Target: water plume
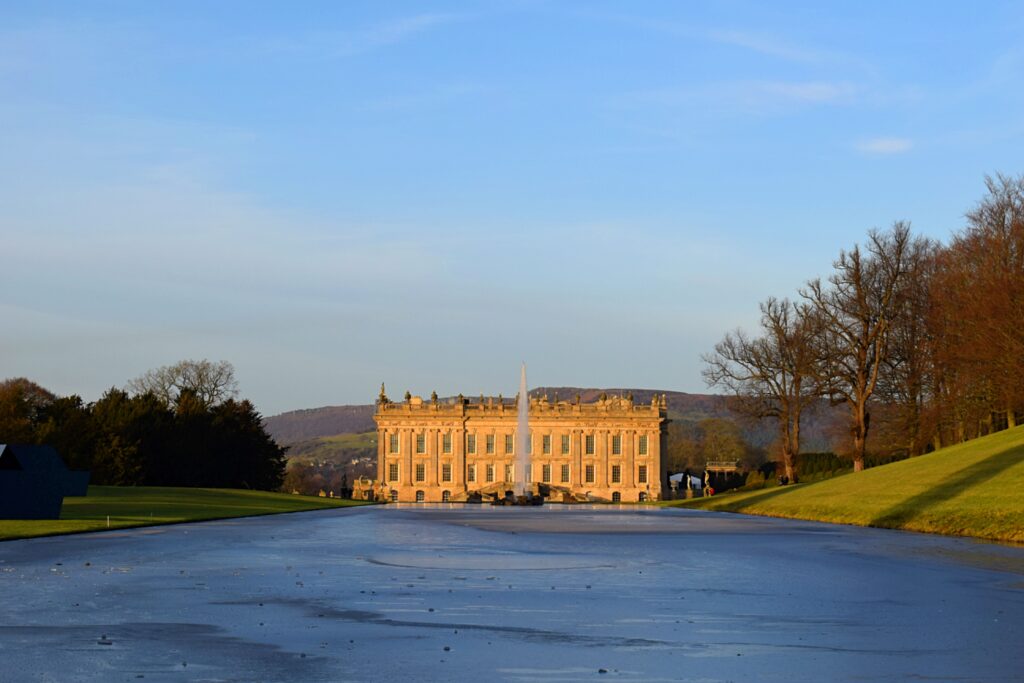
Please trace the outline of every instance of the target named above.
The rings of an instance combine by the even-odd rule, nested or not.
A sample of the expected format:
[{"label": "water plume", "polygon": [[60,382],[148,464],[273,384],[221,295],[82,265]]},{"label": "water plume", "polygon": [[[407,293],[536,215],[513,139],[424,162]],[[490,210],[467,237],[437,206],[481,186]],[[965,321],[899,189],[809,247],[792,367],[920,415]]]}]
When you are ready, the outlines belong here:
[{"label": "water plume", "polygon": [[530,438],[528,421],[529,407],[529,399],[527,387],[526,368],[524,361],[521,368],[520,387],[518,397],[518,421],[515,442],[515,451],[516,457],[515,472],[518,483],[517,494],[525,496],[529,495],[527,477],[530,465],[529,442]]}]

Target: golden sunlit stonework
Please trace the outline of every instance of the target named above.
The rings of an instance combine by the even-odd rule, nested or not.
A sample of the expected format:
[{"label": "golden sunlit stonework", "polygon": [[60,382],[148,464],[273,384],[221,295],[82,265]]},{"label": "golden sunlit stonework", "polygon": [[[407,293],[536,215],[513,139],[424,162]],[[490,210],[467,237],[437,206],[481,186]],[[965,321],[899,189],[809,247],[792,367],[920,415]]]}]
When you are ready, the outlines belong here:
[{"label": "golden sunlit stonework", "polygon": [[[524,478],[515,462],[515,439],[517,423],[517,399],[492,398],[438,400],[435,394],[429,401],[407,394],[404,402],[389,401],[382,388],[374,417],[378,433],[378,466],[376,496],[399,502],[455,502],[499,498]],[[602,396],[594,403],[582,403],[578,396],[572,401],[549,400],[547,396],[529,399],[530,463],[525,478],[527,487],[554,502],[582,501],[634,502],[661,499],[664,479],[661,462],[666,440],[667,409],[664,396],[655,396],[650,403],[635,404],[631,396]]]}]

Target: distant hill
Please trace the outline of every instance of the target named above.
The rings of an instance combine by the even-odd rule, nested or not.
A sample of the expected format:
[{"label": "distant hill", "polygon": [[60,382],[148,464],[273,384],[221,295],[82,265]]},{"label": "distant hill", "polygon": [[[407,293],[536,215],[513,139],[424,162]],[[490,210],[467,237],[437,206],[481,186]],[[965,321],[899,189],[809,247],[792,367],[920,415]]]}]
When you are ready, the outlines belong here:
[{"label": "distant hill", "polygon": [[[287,412],[265,418],[264,422],[268,431],[279,444],[287,445],[329,436],[370,431],[375,429],[373,418],[375,405],[356,405],[328,406]],[[572,400],[578,392],[584,402],[594,402],[603,392],[612,395],[624,395],[631,392],[638,403],[649,403],[654,395],[666,394],[671,418],[689,421],[697,421],[710,417],[729,417],[729,412],[725,406],[725,398],[717,395],[621,388],[540,387],[530,390],[531,397],[546,394],[553,400],[556,394],[561,400]]]},{"label": "distant hill", "polygon": [[[375,430],[375,425],[372,418],[375,405],[329,406],[287,412],[265,418],[266,429],[281,445],[293,445],[292,454],[312,454],[316,449],[307,443],[343,434],[355,434]],[[529,391],[531,396],[548,395],[549,399],[573,400],[578,393],[583,402],[593,402],[603,393],[610,395],[625,395],[631,393],[636,403],[649,403],[654,395],[665,394],[671,419],[678,422],[695,423],[707,418],[736,418],[728,409],[726,396],[646,389],[623,388],[539,387]],[[830,435],[836,421],[836,410],[824,409],[807,415],[803,431],[804,450],[812,451],[829,450],[831,440]],[[769,421],[741,423],[745,438],[751,445],[762,447],[771,443],[776,437],[775,426]]]},{"label": "distant hill", "polygon": [[372,418],[375,405],[360,405],[329,406],[287,412],[265,418],[264,423],[268,432],[279,444],[288,445],[320,437],[349,433],[357,433],[375,430],[375,425]]}]

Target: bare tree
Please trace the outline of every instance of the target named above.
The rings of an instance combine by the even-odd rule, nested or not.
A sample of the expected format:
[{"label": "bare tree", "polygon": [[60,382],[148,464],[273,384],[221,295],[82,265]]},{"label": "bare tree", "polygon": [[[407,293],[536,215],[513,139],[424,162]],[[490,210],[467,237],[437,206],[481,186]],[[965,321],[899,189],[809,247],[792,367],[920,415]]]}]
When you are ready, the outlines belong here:
[{"label": "bare tree", "polygon": [[958,252],[966,267],[959,275],[967,276],[960,288],[974,293],[972,300],[976,305],[969,313],[972,325],[968,332],[969,353],[985,368],[993,410],[1005,410],[1009,426],[1016,426],[1015,412],[1024,407],[1024,369],[1020,360],[1024,354],[1024,259],[1024,176],[1013,178],[998,174],[995,178],[985,177],[988,193],[973,210],[967,213],[968,228],[953,241],[950,250]]},{"label": "bare tree", "polygon": [[937,417],[935,397],[940,374],[936,365],[936,342],[932,314],[934,276],[940,247],[937,242],[923,238],[916,238],[909,243],[906,260],[906,274],[897,290],[895,309],[888,340],[889,344],[879,381],[878,394],[891,406],[893,418],[894,446],[905,450],[912,456],[921,454],[937,434]]},{"label": "bare tree", "polygon": [[175,405],[184,391],[190,393],[206,406],[216,405],[236,396],[238,392],[232,364],[227,361],[212,362],[205,359],[199,360],[184,360],[175,364],[154,369],[127,383],[127,390],[137,394],[152,393],[169,406]]},{"label": "bare tree", "polygon": [[790,481],[797,481],[796,457],[800,449],[800,425],[802,413],[818,396],[815,380],[816,358],[814,341],[816,326],[813,309],[785,300],[770,298],[761,305],[761,336],[752,339],[739,330],[727,334],[715,347],[714,353],[702,356],[706,365],[703,375],[708,385],[725,388],[733,394],[731,405],[736,411],[753,418],[773,418],[778,421],[785,473]]},{"label": "bare tree", "polygon": [[835,404],[846,404],[850,412],[854,470],[863,470],[870,416],[869,405],[886,361],[893,320],[900,310],[898,293],[907,275],[908,254],[912,240],[909,223],[897,222],[886,232],[871,230],[864,252],[858,244],[849,252],[841,252],[826,286],[817,278],[799,292],[813,307],[822,324],[821,333],[817,335],[819,368],[818,373],[823,392]]}]

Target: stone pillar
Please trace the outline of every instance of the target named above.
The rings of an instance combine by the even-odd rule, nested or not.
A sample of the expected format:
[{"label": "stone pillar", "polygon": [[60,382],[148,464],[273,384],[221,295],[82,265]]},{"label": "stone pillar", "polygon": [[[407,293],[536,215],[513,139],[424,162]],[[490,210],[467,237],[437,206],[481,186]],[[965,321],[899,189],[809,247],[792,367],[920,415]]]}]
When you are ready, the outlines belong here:
[{"label": "stone pillar", "polygon": [[573,472],[571,478],[573,486],[578,489],[582,489],[585,485],[584,478],[582,452],[582,437],[583,431],[578,429],[569,429],[570,439],[570,460]]},{"label": "stone pillar", "polygon": [[464,473],[466,460],[465,445],[467,431],[464,419],[460,424],[459,428],[453,432],[453,447],[454,453],[452,471],[452,487],[453,493],[456,489],[465,491],[466,489]]},{"label": "stone pillar", "polygon": [[407,486],[413,486],[413,452],[415,444],[415,429],[407,428],[401,429],[400,442],[401,442],[400,449],[403,455],[403,461],[400,470],[400,484]]},{"label": "stone pillar", "polygon": [[648,436],[649,463],[650,461],[649,472],[657,473],[659,484],[654,490],[661,498],[666,497],[668,492],[666,478],[662,457],[664,443],[667,439],[667,435],[661,432],[660,428],[656,431],[652,431]]},{"label": "stone pillar", "polygon": [[441,429],[430,429],[427,434],[427,444],[426,446],[428,459],[427,460],[425,488],[436,488],[438,484],[439,476],[438,477]]},{"label": "stone pillar", "polygon": [[388,432],[385,428],[378,428],[377,476],[376,477],[377,481],[385,481],[387,476],[386,465],[386,460]]},{"label": "stone pillar", "polygon": [[633,430],[628,430],[623,433],[622,441],[623,439],[624,469],[624,481],[627,486],[634,488],[638,486],[636,474],[636,470],[637,460],[635,452],[635,439]]}]

